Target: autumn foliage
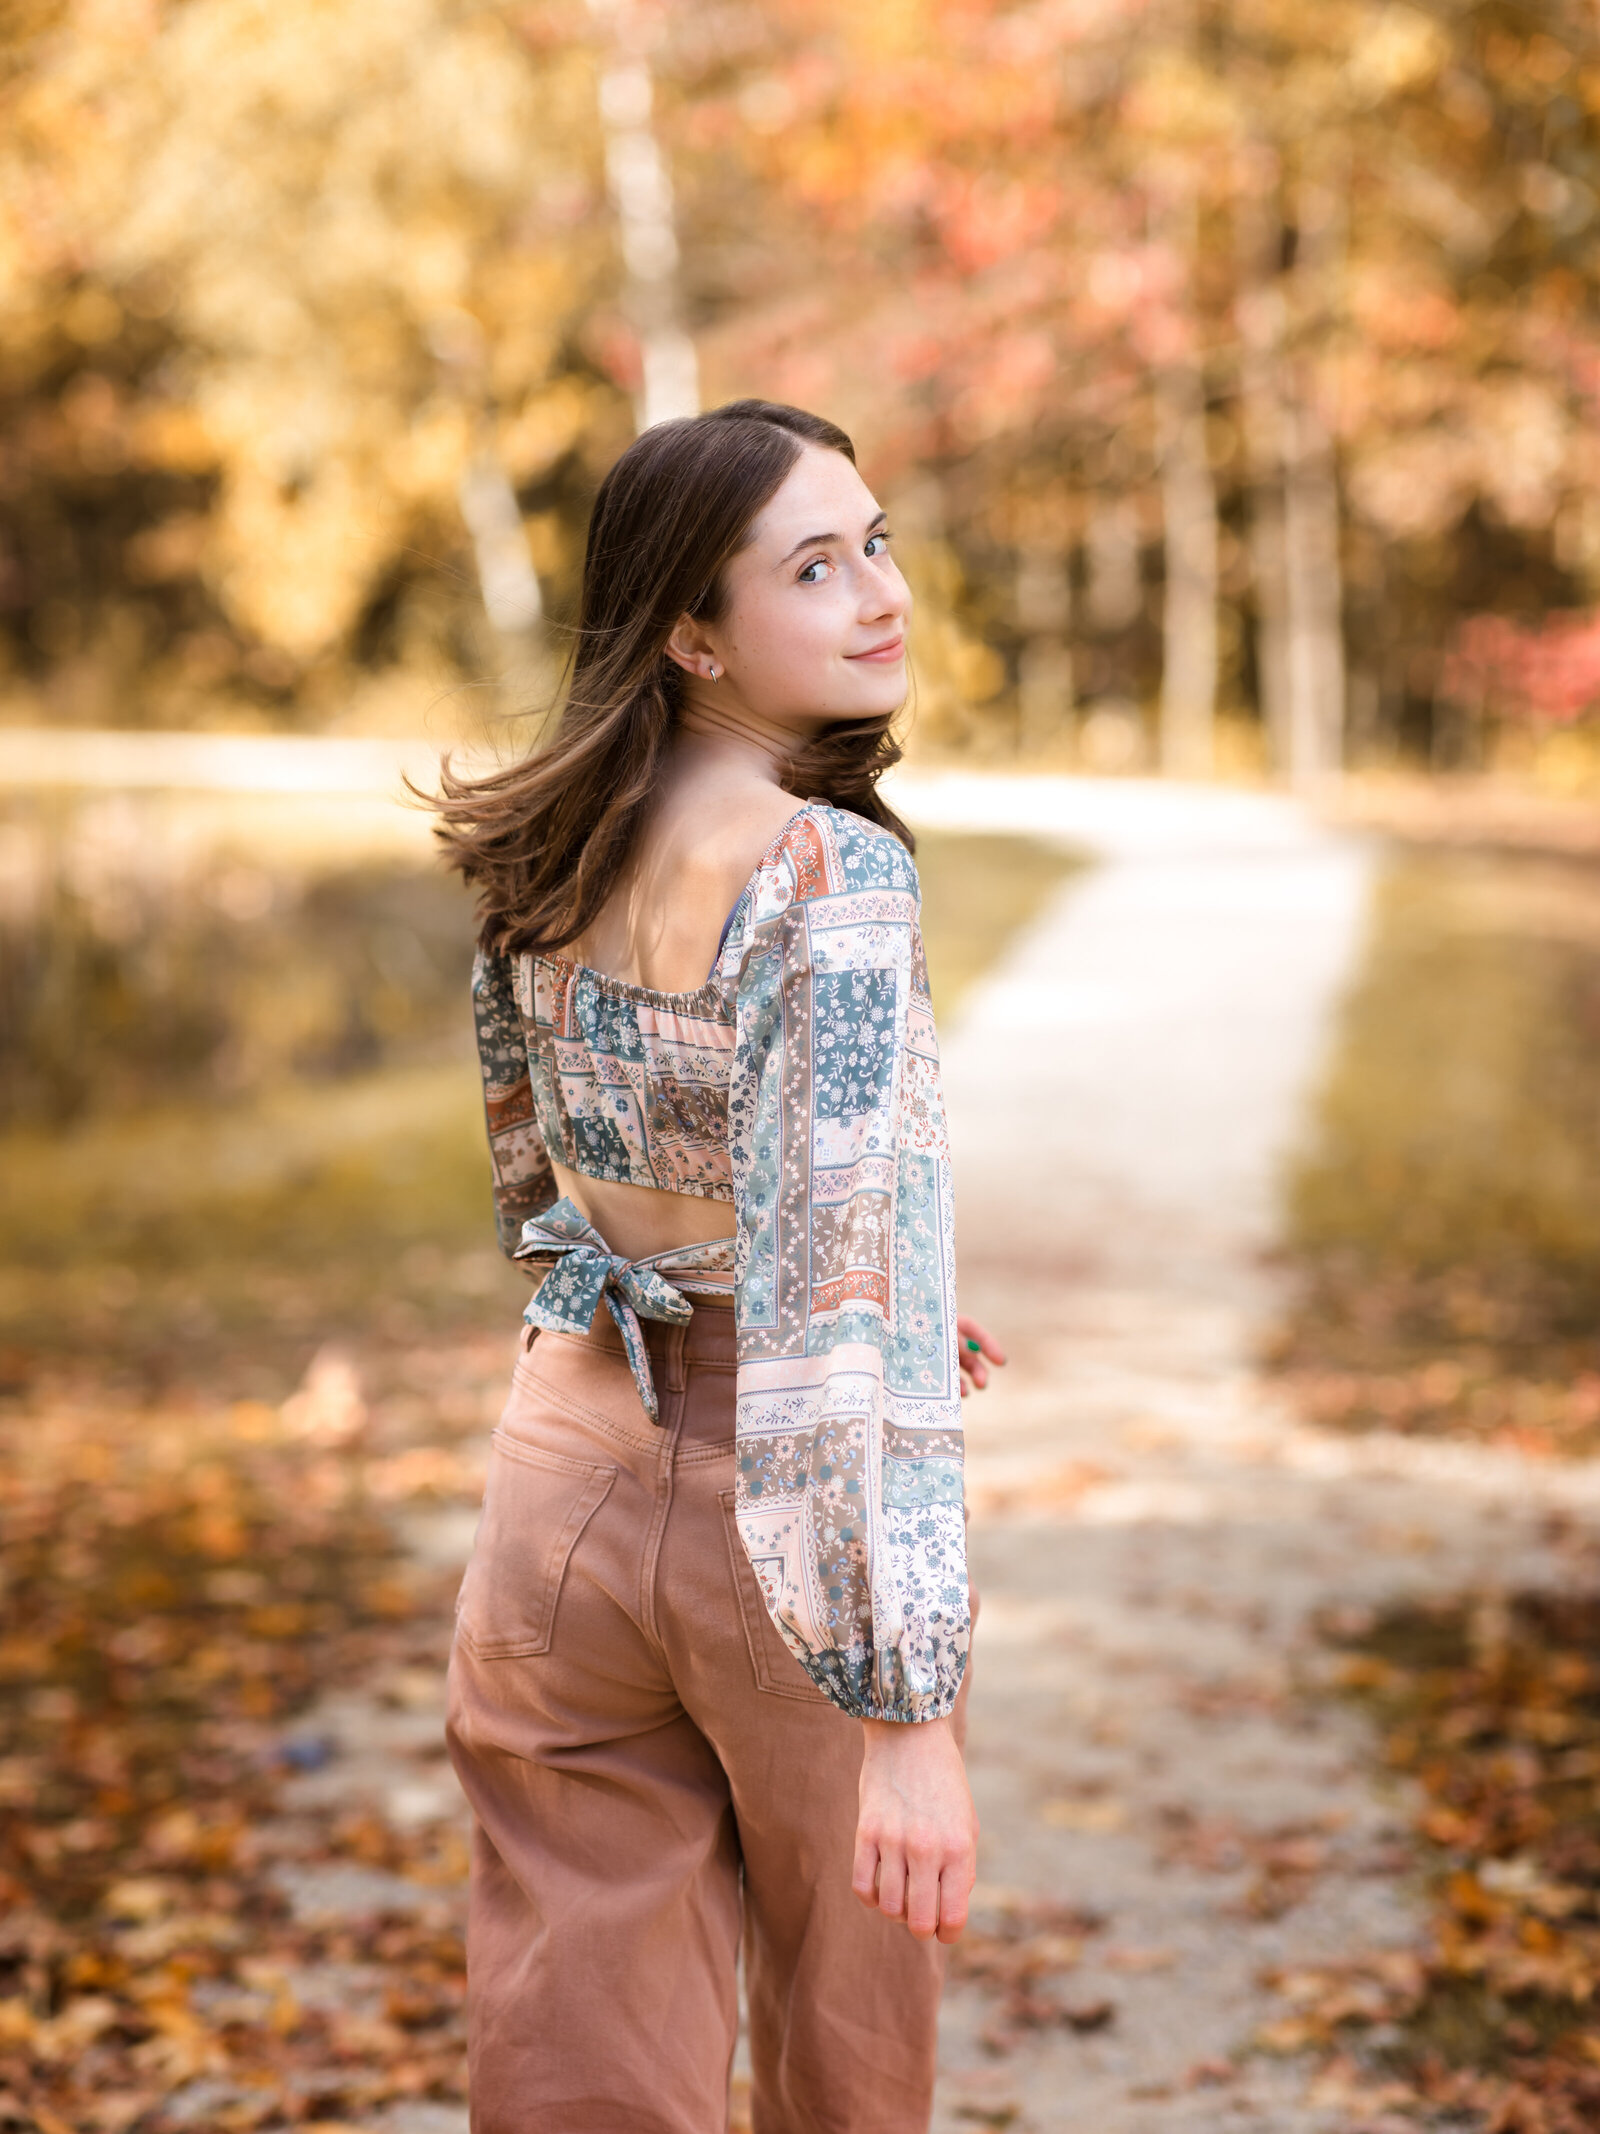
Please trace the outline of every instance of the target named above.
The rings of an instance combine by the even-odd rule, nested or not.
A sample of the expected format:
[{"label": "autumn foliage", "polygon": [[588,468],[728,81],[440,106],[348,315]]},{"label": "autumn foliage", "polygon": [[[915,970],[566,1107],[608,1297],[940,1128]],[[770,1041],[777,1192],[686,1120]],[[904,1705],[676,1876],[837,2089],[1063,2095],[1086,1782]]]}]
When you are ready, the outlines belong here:
[{"label": "autumn foliage", "polygon": [[0,79],[0,603],[12,715],[107,723],[394,723],[500,672],[463,521],[464,482],[486,455],[511,483],[550,614],[569,613],[586,500],[629,430],[642,367],[598,96],[608,66],[645,63],[676,226],[677,311],[695,335],[707,398],[754,390],[821,406],[860,433],[924,590],[928,730],[956,743],[1049,749],[1087,708],[1155,705],[1264,723],[1266,754],[1482,751],[1498,724],[1589,712],[1600,533],[1595,436],[1600,37],[1586,7],[1440,9],[1381,0],[932,0],[926,5],[740,0],[714,11],[649,0],[603,15],[549,1],[455,13],[424,0],[381,11],[193,0],[183,7],[14,9]]}]

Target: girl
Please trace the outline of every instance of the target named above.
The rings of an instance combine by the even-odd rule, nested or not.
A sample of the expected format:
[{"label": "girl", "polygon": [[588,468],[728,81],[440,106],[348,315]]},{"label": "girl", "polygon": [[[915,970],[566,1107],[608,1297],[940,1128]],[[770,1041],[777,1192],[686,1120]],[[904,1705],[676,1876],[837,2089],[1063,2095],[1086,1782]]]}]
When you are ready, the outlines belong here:
[{"label": "girl", "polygon": [[443,834],[482,911],[474,990],[502,1245],[539,1280],[492,1463],[451,1664],[450,1748],[476,1819],[467,1950],[474,2134],[717,2134],[726,2127],[741,1933],[746,1957],[755,2134],[912,2134],[929,2123],[942,1951],[962,1931],[975,1870],[976,1825],[959,1745],[970,1618],[963,1526],[958,1327],[974,1384],[1001,1358],[982,1330],[955,1317],[951,1185],[910,837],[875,791],[903,697],[909,594],[845,433],[795,409],[750,400],[644,432],[609,472],[593,508],[568,700],[546,748],[476,783],[444,775]]}]

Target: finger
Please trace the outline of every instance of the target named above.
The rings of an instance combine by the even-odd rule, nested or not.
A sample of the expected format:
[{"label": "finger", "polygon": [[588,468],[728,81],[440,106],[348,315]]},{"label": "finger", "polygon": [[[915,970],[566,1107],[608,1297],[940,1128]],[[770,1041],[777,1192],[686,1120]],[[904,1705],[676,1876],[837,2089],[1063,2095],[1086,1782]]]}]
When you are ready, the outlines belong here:
[{"label": "finger", "polygon": [[1005,1354],[991,1335],[975,1320],[961,1315],[957,1322],[960,1345],[962,1368],[979,1370],[985,1367],[974,1359],[985,1357],[994,1363],[1003,1365],[1006,1360]]},{"label": "finger", "polygon": [[977,1342],[979,1351],[998,1364],[1006,1360],[997,1342],[979,1322],[966,1316],[958,1316],[958,1329],[966,1342]]},{"label": "finger", "polygon": [[906,1899],[906,1923],[913,1936],[921,1941],[933,1938],[938,1926],[940,1914],[940,1882],[939,1863],[936,1857],[913,1857],[910,1866]]},{"label": "finger", "polygon": [[904,1858],[897,1852],[880,1853],[879,1861],[877,1906],[880,1912],[891,1920],[903,1917],[906,1889],[906,1871]]},{"label": "finger", "polygon": [[879,1855],[876,1843],[870,1836],[858,1828],[852,1873],[852,1892],[869,1909],[876,1909],[878,1902]]},{"label": "finger", "polygon": [[968,1921],[970,1898],[974,1877],[969,1866],[946,1866],[939,1880],[938,1938],[941,1943],[951,1944],[959,1938]]}]

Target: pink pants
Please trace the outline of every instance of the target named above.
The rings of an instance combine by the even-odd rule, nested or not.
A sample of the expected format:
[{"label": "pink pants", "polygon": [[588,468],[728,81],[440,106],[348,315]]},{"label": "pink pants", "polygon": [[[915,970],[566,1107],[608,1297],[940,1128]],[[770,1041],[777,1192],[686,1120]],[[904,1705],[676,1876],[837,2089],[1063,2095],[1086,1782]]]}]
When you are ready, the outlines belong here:
[{"label": "pink pants", "polygon": [[687,1329],[646,1322],[662,1425],[647,1421],[614,1328],[579,1339],[544,1331],[525,1349],[493,1448],[483,1520],[462,1593],[450,1674],[450,1751],[476,1817],[468,1937],[470,2065],[473,2134],[724,2134],[737,2024],[736,1965],[742,1935],[749,2000],[755,2134],[923,2134],[930,2117],[943,1952],[861,1907],[850,1891],[861,1729],[815,1690],[774,1629],[734,1526],[734,1323],[730,1307],[700,1301]]}]

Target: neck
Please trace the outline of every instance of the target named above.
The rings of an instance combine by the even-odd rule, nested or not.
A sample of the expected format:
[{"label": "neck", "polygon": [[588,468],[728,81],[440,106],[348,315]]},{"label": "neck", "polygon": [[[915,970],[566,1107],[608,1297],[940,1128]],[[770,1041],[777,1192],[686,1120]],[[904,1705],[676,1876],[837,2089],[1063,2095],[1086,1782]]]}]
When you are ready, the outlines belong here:
[{"label": "neck", "polygon": [[790,761],[810,734],[802,723],[790,724],[757,714],[730,693],[719,700],[710,694],[716,685],[687,688],[680,708],[677,727],[677,750],[680,755],[691,754],[703,761],[723,762],[744,769],[758,768],[773,784],[781,787]]}]

